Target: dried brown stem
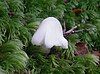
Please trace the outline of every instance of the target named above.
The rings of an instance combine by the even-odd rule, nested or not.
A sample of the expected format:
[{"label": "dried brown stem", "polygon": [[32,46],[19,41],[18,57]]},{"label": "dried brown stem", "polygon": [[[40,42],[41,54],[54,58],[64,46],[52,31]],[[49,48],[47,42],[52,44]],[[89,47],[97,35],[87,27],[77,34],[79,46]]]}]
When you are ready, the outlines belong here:
[{"label": "dried brown stem", "polygon": [[96,29],[94,28],[84,29],[78,30],[74,30],[78,27],[76,26],[72,28],[66,32],[64,32],[64,36],[67,36],[75,33],[79,33],[85,31],[90,31]]},{"label": "dried brown stem", "polygon": [[78,27],[76,26],[66,32],[64,32],[64,35],[68,35],[74,32],[74,30]]}]

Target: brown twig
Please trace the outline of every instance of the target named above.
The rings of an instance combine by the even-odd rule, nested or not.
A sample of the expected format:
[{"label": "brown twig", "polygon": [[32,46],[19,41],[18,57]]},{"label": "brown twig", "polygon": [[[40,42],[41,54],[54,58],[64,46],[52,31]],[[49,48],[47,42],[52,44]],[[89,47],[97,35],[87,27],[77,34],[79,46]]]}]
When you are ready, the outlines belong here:
[{"label": "brown twig", "polygon": [[63,31],[65,34],[66,30],[66,25],[64,20],[63,29],[64,27]]},{"label": "brown twig", "polygon": [[78,27],[76,26],[66,32],[64,32],[64,35],[68,35],[74,32],[74,30]]},{"label": "brown twig", "polygon": [[84,29],[78,30],[74,30],[78,27],[76,26],[72,28],[66,32],[64,32],[64,36],[67,36],[72,34],[79,33],[85,31],[89,31],[94,30],[94,28]]}]

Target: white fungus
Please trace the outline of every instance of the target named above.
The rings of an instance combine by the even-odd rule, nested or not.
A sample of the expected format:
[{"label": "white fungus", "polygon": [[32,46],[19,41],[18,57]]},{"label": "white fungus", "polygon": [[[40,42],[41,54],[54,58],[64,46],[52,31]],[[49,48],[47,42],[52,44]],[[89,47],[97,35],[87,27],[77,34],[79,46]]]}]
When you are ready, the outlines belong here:
[{"label": "white fungus", "polygon": [[60,20],[55,19],[57,18],[51,17],[47,17],[49,18],[44,19],[39,26],[39,27],[35,33],[34,34],[32,38],[32,44],[35,45],[43,45],[47,48],[52,48],[54,46],[59,46],[66,49],[68,48],[68,41],[64,38],[63,33],[62,27],[59,21]]}]

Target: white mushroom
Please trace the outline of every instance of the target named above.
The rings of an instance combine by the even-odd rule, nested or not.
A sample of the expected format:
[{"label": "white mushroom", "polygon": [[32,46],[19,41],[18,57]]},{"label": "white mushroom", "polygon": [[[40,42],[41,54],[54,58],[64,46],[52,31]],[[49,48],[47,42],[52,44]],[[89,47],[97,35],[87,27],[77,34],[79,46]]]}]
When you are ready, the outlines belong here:
[{"label": "white mushroom", "polygon": [[35,45],[43,45],[47,48],[52,48],[54,46],[59,46],[66,49],[68,48],[68,41],[64,38],[63,33],[62,27],[59,21],[60,20],[55,19],[57,18],[51,17],[47,17],[49,18],[44,19],[41,24],[40,24],[38,29],[37,30],[34,34],[32,38],[32,44]]}]

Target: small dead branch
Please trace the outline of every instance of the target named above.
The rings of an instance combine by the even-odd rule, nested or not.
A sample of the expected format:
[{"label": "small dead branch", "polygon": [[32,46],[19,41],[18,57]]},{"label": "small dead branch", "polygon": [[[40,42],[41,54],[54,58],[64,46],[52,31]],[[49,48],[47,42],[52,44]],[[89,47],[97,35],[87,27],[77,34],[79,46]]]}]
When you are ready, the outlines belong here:
[{"label": "small dead branch", "polygon": [[76,26],[66,32],[64,32],[64,35],[68,35],[75,32],[73,31],[78,27]]},{"label": "small dead branch", "polygon": [[82,31],[90,31],[96,29],[94,28],[84,29],[78,30],[74,30],[78,27],[76,26],[72,28],[66,32],[64,32],[64,36],[68,36],[72,34],[84,32]]}]

